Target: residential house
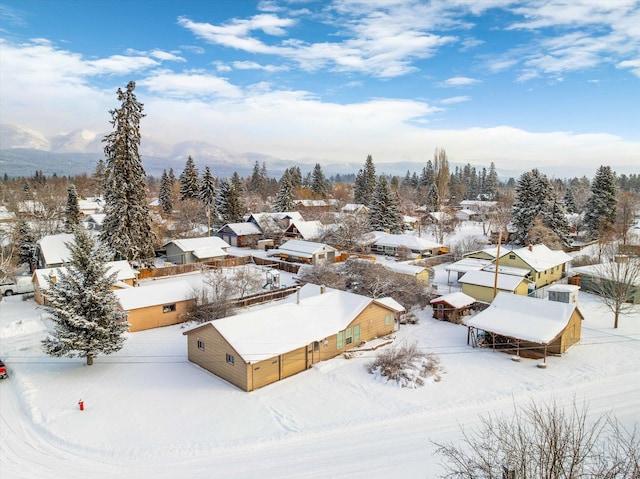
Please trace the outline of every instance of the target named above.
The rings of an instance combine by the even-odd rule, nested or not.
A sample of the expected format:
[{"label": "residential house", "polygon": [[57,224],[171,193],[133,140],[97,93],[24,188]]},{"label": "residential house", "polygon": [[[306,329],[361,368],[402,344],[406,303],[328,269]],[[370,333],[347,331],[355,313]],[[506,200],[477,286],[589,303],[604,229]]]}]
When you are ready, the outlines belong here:
[{"label": "residential house", "polygon": [[316,211],[320,212],[325,211],[333,211],[337,210],[339,202],[335,199],[294,199],[293,202],[295,209],[299,211]]},{"label": "residential house", "polygon": [[307,241],[311,241],[319,238],[325,230],[325,225],[320,221],[292,221],[288,227],[283,232],[283,236],[289,238],[298,238]]},{"label": "residential house", "polygon": [[497,273],[497,285],[496,282],[496,274],[484,271],[469,271],[462,276],[459,281],[462,285],[462,292],[474,298],[478,301],[491,302],[494,297],[494,287],[497,292],[503,292],[511,294],[527,296],[529,291],[529,281],[522,277]]},{"label": "residential house", "polygon": [[499,266],[507,266],[526,269],[529,270],[528,278],[535,283],[535,289],[537,289],[560,280],[565,274],[567,266],[572,257],[560,250],[552,250],[543,244],[537,245],[531,245],[510,251],[500,257],[499,262]]},{"label": "residential house", "polygon": [[462,292],[454,292],[452,293],[441,296],[430,301],[433,309],[433,317],[437,319],[449,321],[450,322],[459,324],[462,318],[470,313],[471,309],[476,302],[476,299]]},{"label": "residential house", "polygon": [[522,355],[532,351],[544,354],[545,359],[548,354],[562,354],[572,345],[580,341],[581,333],[581,322],[584,318],[575,304],[551,301],[530,297],[508,294],[501,292],[496,297],[488,308],[465,321],[469,331],[468,338],[478,338],[478,331],[483,331],[488,334],[489,342],[494,347],[500,347],[499,343],[505,344],[503,338],[507,338],[508,342],[506,346]]},{"label": "residential house", "polygon": [[446,265],[445,268],[448,278],[448,283],[452,283],[450,277],[452,271],[457,274],[455,280],[459,280],[466,273],[470,271],[479,271],[491,264],[491,259],[483,259],[471,257],[463,257],[462,259],[453,263]]},{"label": "residential house", "polygon": [[414,216],[404,215],[403,216],[403,224],[405,229],[410,230],[418,229],[420,226],[420,218]]},{"label": "residential house", "polygon": [[346,214],[350,214],[358,216],[365,216],[369,214],[370,210],[366,205],[362,204],[349,204],[344,205],[341,209],[341,213]]},{"label": "residential house", "polygon": [[571,273],[576,283],[579,284],[582,290],[588,292],[600,295],[607,291],[611,291],[615,296],[617,291],[622,292],[625,288],[620,288],[620,283],[632,282],[631,286],[628,291],[627,302],[635,304],[640,304],[640,275],[633,274],[633,270],[627,270],[627,268],[638,268],[633,263],[621,261],[623,262],[616,262],[576,267],[572,268]]},{"label": "residential house", "polygon": [[83,221],[86,228],[92,231],[101,232],[103,224],[106,214],[102,213],[95,213],[87,216]]},{"label": "residential house", "polygon": [[[494,247],[488,248],[467,253],[462,256],[466,259],[469,258],[494,261],[498,255],[498,246]],[[509,253],[509,250],[502,248],[500,250],[500,257],[504,256],[504,255]]]},{"label": "residential house", "polygon": [[455,215],[454,213],[455,218],[461,221],[471,221],[476,220],[479,216],[477,212],[471,209],[464,208],[455,212]]},{"label": "residential house", "polygon": [[293,222],[302,222],[304,219],[299,211],[293,211],[291,212],[272,212],[256,213],[249,215],[247,221],[256,224],[262,232],[262,238],[280,239],[285,231],[290,227]]},{"label": "residential house", "polygon": [[[36,269],[31,277],[34,284],[34,299],[37,303],[42,305],[46,304],[46,291],[49,289],[50,285],[47,279],[48,278],[55,282],[61,273],[66,273],[66,267],[61,266],[53,268]],[[113,290],[132,287],[136,281],[136,271],[134,271],[126,260],[122,260],[104,263],[107,267],[107,276],[115,273],[116,275],[114,286],[112,288]]]},{"label": "residential house", "polygon": [[338,250],[330,246],[323,243],[319,243],[300,240],[289,240],[277,248],[268,251],[268,256],[278,256],[282,259],[289,261],[301,262],[315,265],[329,263],[334,263]]},{"label": "residential house", "polygon": [[208,237],[181,239],[174,240],[164,245],[166,252],[167,261],[176,264],[188,264],[209,261],[215,259],[224,258],[230,245],[219,237],[213,236]]},{"label": "residential house", "polygon": [[188,311],[195,306],[196,289],[188,282],[184,280],[159,280],[151,282],[142,283],[139,287],[115,290],[114,293],[118,300],[119,307],[127,313],[127,321],[131,332],[172,325],[186,321]]},{"label": "residential house", "polygon": [[263,233],[259,226],[252,222],[242,222],[238,223],[230,223],[226,224],[217,230],[217,234],[228,244],[234,247],[252,247],[263,237]]},{"label": "residential house", "polygon": [[104,209],[104,201],[100,198],[88,198],[84,199],[78,199],[78,207],[83,216],[87,217],[87,216],[98,213],[102,213]]},{"label": "residential house", "polygon": [[414,254],[422,256],[429,256],[438,254],[442,245],[416,236],[404,234],[392,234],[379,231],[374,232],[371,247],[371,252],[394,256],[398,254],[398,249],[403,247],[408,249]]},{"label": "residential house", "polygon": [[[331,290],[315,285],[307,284],[297,294],[275,305],[230,317],[210,321],[183,333],[187,338],[188,359],[244,391],[251,391],[286,378],[310,368],[316,363],[333,358],[365,342],[391,334],[394,330],[394,317],[405,309],[390,298],[377,300],[343,291]],[[311,288],[323,292],[323,294],[305,295]]]},{"label": "residential house", "polygon": [[75,244],[74,235],[69,233],[62,233],[54,235],[47,235],[37,241],[36,246],[37,267],[40,269],[58,267],[70,261],[71,254],[67,244]]}]

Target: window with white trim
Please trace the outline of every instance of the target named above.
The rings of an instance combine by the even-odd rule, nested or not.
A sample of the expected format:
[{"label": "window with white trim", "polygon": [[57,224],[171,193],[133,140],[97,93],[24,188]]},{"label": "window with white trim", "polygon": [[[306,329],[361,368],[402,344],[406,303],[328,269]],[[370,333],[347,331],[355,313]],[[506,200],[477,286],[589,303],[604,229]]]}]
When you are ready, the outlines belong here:
[{"label": "window with white trim", "polygon": [[176,304],[174,303],[172,304],[164,305],[163,308],[163,313],[168,313],[177,311],[176,310]]},{"label": "window with white trim", "polygon": [[226,354],[226,362],[231,365],[234,365],[234,356],[230,354]]},{"label": "window with white trim", "polygon": [[197,341],[197,345],[198,349],[203,351],[205,350],[205,346],[204,342],[198,339]]}]

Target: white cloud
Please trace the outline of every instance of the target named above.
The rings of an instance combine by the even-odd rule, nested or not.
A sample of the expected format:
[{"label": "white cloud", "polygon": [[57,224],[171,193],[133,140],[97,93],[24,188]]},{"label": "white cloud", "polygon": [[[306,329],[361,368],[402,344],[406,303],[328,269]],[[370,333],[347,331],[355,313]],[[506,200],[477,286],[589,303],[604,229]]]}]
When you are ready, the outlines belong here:
[{"label": "white cloud", "polygon": [[150,92],[179,97],[189,97],[212,96],[226,98],[238,98],[242,96],[242,90],[231,84],[225,79],[201,72],[195,72],[175,73],[167,70],[155,72],[144,79],[139,81],[138,84],[147,88]]},{"label": "white cloud", "polygon": [[442,86],[449,87],[461,87],[470,86],[476,84],[480,82],[479,80],[467,77],[461,76],[456,77],[452,77],[439,84]]},{"label": "white cloud", "polygon": [[637,58],[639,59],[623,61],[617,64],[618,69],[619,68],[625,68],[631,69],[632,73],[639,77],[640,77],[640,58]]},{"label": "white cloud", "polygon": [[467,102],[471,100],[471,96],[455,96],[453,97],[445,98],[439,101],[440,103],[445,105],[449,104],[453,104]]},{"label": "white cloud", "polygon": [[240,70],[261,70],[269,72],[286,71],[290,70],[288,66],[262,65],[256,62],[250,61],[237,61],[232,63],[233,68]]}]

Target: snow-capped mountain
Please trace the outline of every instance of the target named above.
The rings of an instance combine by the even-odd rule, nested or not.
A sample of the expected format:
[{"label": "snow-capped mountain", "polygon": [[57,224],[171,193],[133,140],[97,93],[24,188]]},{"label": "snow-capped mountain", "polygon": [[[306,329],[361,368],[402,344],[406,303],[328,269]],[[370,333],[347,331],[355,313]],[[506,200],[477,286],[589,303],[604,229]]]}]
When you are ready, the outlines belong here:
[{"label": "snow-capped mountain", "polygon": [[51,147],[51,143],[44,135],[39,132],[12,124],[4,123],[0,125],[0,149],[26,148],[40,150],[49,151]]},{"label": "snow-capped mountain", "polygon": [[50,151],[57,153],[99,153],[101,149],[99,140],[102,136],[88,130],[80,129],[82,130],[76,130],[66,134],[59,134],[54,136],[51,140],[51,144]]}]

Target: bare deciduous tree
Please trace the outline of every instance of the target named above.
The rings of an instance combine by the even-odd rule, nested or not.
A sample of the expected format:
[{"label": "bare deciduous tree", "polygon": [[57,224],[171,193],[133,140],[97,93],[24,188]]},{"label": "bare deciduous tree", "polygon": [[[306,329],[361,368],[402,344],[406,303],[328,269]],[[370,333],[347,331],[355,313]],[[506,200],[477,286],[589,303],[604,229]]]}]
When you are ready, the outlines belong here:
[{"label": "bare deciduous tree", "polygon": [[574,403],[570,411],[565,411],[556,401],[540,406],[533,402],[524,407],[504,416],[492,416],[482,417],[479,427],[469,432],[462,429],[462,438],[460,442],[436,443],[436,453],[443,457],[444,474],[440,477],[451,479],[536,478],[563,479],[585,478],[596,479],[633,478],[640,477],[640,437],[636,429],[628,431],[612,416],[606,415],[589,422],[586,407],[580,408]]},{"label": "bare deciduous tree", "polygon": [[618,256],[620,257],[606,260],[595,267],[597,278],[595,276],[592,286],[596,293],[602,297],[603,302],[614,315],[614,328],[618,328],[619,317],[634,309],[640,295],[638,284],[640,281],[640,258],[629,256]]}]

